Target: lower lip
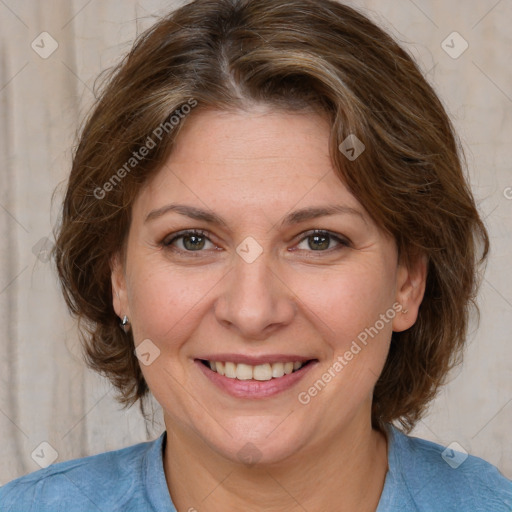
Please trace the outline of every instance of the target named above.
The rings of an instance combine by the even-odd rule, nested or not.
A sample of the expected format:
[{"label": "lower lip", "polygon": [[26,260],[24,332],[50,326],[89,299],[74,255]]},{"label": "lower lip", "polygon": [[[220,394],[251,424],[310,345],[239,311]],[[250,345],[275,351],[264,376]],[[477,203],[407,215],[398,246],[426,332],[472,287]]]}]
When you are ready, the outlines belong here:
[{"label": "lower lip", "polygon": [[270,397],[289,389],[299,382],[310,370],[318,362],[312,361],[300,369],[290,374],[286,374],[282,377],[277,378],[273,378],[267,381],[247,380],[240,380],[226,377],[215,372],[198,360],[194,360],[195,364],[197,364],[205,376],[219,388],[231,396],[238,398],[251,398],[253,399]]}]

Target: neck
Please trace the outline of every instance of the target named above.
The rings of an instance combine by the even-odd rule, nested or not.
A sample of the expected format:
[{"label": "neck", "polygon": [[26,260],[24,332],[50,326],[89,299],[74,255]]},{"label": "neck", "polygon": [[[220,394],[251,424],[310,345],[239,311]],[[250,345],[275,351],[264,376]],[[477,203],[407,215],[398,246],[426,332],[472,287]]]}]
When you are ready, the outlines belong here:
[{"label": "neck", "polygon": [[361,428],[360,424],[350,425],[336,436],[328,438],[306,447],[280,462],[262,465],[256,464],[249,466],[228,459],[214,451],[193,433],[191,429],[183,429],[167,421],[167,441],[164,459],[165,473],[171,496],[177,510],[206,512],[222,510],[242,510],[250,512],[281,512],[293,510],[306,510],[313,512],[327,510],[339,512],[358,510],[372,512],[376,510],[384,484],[387,467],[387,444],[385,435],[371,428]]}]

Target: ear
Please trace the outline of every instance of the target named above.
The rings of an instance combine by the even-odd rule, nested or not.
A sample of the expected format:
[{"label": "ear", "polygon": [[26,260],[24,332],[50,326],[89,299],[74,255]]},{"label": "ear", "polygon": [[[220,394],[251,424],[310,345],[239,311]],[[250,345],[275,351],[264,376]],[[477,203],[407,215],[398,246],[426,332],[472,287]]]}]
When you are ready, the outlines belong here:
[{"label": "ear", "polygon": [[128,305],[126,285],[126,276],[122,258],[120,253],[116,253],[110,260],[113,307],[117,315],[122,319],[126,315],[130,317]]},{"label": "ear", "polygon": [[426,284],[428,260],[425,254],[419,254],[407,262],[403,261],[399,262],[397,273],[396,302],[400,304],[402,308],[397,314],[393,320],[393,331],[398,332],[403,331],[411,327],[416,322],[420,305],[423,300]]}]

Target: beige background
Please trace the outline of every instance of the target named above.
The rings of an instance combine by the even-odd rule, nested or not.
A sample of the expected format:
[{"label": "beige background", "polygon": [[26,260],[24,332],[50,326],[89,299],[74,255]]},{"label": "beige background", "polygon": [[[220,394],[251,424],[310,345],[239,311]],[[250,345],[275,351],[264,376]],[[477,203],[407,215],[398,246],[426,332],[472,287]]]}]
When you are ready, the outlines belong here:
[{"label": "beige background", "polygon": [[[57,217],[62,185],[52,206],[51,194],[68,173],[75,132],[93,97],[91,90],[96,75],[129,49],[132,38],[155,21],[154,16],[180,4],[174,1],[135,0],[0,0],[0,441],[0,484],[39,467],[30,455],[45,440],[57,450],[59,461],[114,449],[149,439],[137,409],[122,412],[113,399],[110,384],[83,368],[74,325],[67,312],[59,291],[56,275],[41,251]],[[457,370],[414,433],[445,445],[456,441],[469,452],[482,457],[499,467],[503,473],[512,479],[511,427],[512,423],[512,275],[510,268],[512,245],[512,95],[511,41],[512,2],[491,0],[397,0],[361,0],[350,4],[370,9],[370,15],[387,28],[414,54],[444,101],[467,148],[473,188],[491,234],[492,253],[480,296],[481,318],[480,328],[471,333],[464,366]],[[457,59],[451,58],[440,45],[455,30],[468,42],[469,48]],[[30,46],[44,30],[58,42],[58,50],[44,60]],[[154,438],[163,428],[158,421],[148,436]],[[455,52],[463,41],[454,39]]]}]

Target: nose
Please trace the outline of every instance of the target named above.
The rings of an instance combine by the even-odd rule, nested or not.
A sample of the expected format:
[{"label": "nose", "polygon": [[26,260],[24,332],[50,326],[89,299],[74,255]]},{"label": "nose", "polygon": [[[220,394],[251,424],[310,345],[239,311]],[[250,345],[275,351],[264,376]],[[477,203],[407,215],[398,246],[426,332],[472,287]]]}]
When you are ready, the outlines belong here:
[{"label": "nose", "polygon": [[220,324],[231,329],[235,329],[241,338],[253,340],[263,340],[275,331],[291,323],[296,312],[296,305],[293,292],[285,283],[283,277],[279,275],[279,268],[266,258],[264,253],[250,264],[236,254],[234,266],[222,282],[222,291],[215,304],[215,315]]}]

